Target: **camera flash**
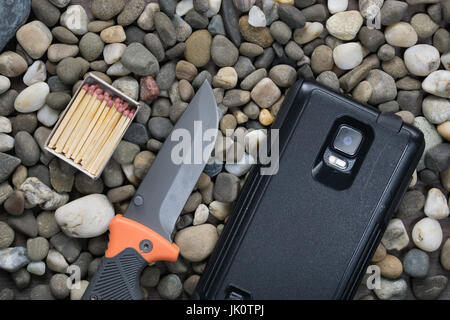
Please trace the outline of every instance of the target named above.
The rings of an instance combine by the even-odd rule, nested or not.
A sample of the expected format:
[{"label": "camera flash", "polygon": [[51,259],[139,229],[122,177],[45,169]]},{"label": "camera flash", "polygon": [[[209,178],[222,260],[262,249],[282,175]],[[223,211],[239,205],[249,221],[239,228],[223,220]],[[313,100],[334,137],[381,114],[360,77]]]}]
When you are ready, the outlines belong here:
[{"label": "camera flash", "polygon": [[345,160],[335,157],[337,156],[330,155],[328,158],[329,163],[338,167],[341,169],[345,169],[347,166],[347,162]]}]

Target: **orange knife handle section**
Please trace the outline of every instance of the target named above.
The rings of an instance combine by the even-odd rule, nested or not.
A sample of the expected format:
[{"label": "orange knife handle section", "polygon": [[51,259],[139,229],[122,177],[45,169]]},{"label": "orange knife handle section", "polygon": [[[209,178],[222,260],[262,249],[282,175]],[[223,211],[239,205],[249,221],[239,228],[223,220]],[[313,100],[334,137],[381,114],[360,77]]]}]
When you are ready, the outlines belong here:
[{"label": "orange knife handle section", "polygon": [[109,225],[110,234],[109,239],[108,248],[105,254],[106,258],[113,258],[128,248],[131,248],[137,251],[147,262],[164,261],[176,261],[179,254],[179,248],[175,245],[151,229],[133,220],[127,218],[119,214],[115,216]]}]

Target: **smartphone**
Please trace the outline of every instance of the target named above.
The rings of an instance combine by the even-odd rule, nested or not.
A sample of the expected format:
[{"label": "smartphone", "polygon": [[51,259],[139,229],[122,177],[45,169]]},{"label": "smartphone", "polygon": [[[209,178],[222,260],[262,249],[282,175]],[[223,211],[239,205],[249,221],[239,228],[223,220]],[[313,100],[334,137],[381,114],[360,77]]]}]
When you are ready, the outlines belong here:
[{"label": "smartphone", "polygon": [[315,82],[299,81],[288,92],[272,129],[279,129],[279,167],[277,173],[272,175],[261,174],[262,165],[254,165],[248,176],[232,213],[226,224],[218,244],[209,261],[193,297],[201,299],[351,299],[355,292],[389,221],[410,183],[413,173],[424,150],[423,134],[418,130],[406,124],[396,115],[380,113],[371,107],[360,104]]}]

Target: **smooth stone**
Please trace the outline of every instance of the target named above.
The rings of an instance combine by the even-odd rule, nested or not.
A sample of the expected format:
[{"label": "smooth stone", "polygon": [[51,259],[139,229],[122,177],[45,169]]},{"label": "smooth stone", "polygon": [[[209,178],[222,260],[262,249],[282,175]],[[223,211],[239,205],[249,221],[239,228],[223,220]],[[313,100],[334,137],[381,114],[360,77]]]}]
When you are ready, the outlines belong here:
[{"label": "smooth stone", "polygon": [[212,59],[216,65],[220,67],[224,67],[233,66],[236,62],[239,56],[239,50],[235,47],[233,43],[224,36],[220,35],[216,35],[212,41],[211,50],[211,55]]},{"label": "smooth stone", "polygon": [[339,12],[330,17],[326,22],[326,28],[330,34],[337,38],[341,40],[351,40],[355,38],[363,23],[363,19],[359,11],[353,10],[348,11]]},{"label": "smooth stone", "polygon": [[4,133],[0,133],[0,152],[6,152],[12,150],[14,147],[14,143],[15,141],[13,137]]},{"label": "smooth stone", "polygon": [[155,155],[151,152],[146,150],[141,152],[135,157],[133,164],[135,169],[134,172],[136,177],[140,179],[144,179],[153,162],[155,158]]},{"label": "smooth stone", "polygon": [[119,43],[113,43],[115,44],[110,44],[105,46],[103,52],[104,59],[106,63],[110,65],[120,61],[121,58],[127,47],[125,44]]},{"label": "smooth stone", "polygon": [[177,274],[170,274],[165,276],[160,280],[160,281],[157,287],[157,290],[159,294],[162,298],[170,300],[174,300],[178,298],[182,293],[183,289],[183,286],[181,281]]},{"label": "smooth stone", "polygon": [[147,4],[143,11],[137,20],[137,23],[139,27],[143,30],[148,31],[154,30],[154,16],[157,11],[160,11],[160,7],[158,3],[151,3]]},{"label": "smooth stone", "polygon": [[403,271],[403,269],[402,262],[396,257],[392,255],[388,254],[387,254],[384,259],[380,261],[376,264],[381,270],[381,276],[382,276],[389,279],[396,279],[400,277]]},{"label": "smooth stone", "polygon": [[428,192],[424,208],[424,214],[430,218],[439,220],[448,217],[449,213],[449,208],[446,197],[440,189],[435,188],[431,188]]},{"label": "smooth stone", "polygon": [[123,26],[127,26],[131,24],[135,21],[136,21],[143,11],[146,5],[146,1],[142,0],[129,0],[131,1],[127,1],[124,8],[117,18],[117,22],[118,24]]},{"label": "smooth stone", "polygon": [[55,213],[55,217],[62,230],[69,236],[77,238],[91,238],[103,234],[107,229],[109,223],[114,216],[114,209],[106,196],[99,194],[93,194],[73,201],[59,208]]},{"label": "smooth stone", "polygon": [[406,231],[405,227],[403,223],[400,219],[392,219],[389,223],[383,236],[381,241],[384,246],[387,250],[397,250],[399,251],[406,247],[409,243],[409,237]]},{"label": "smooth stone", "polygon": [[226,106],[229,107],[238,107],[247,104],[250,100],[251,95],[250,92],[242,90],[236,89],[231,89],[226,92],[222,103]]},{"label": "smooth stone", "polygon": [[317,22],[307,22],[305,26],[306,27],[304,27],[300,29],[295,29],[293,34],[293,38],[296,43],[300,45],[310,42],[319,37],[323,30],[323,26],[321,23]]},{"label": "smooth stone", "polygon": [[4,270],[8,272],[15,272],[29,263],[29,260],[26,253],[26,248],[22,247],[11,247],[4,249],[0,250],[0,269]]},{"label": "smooth stone", "polygon": [[126,141],[121,141],[115,151],[113,155],[113,159],[118,162],[118,163],[123,165],[132,163],[135,157],[139,152],[140,150],[139,146],[133,143]]},{"label": "smooth stone", "polygon": [[[180,0],[176,5],[175,11],[176,15],[180,16],[181,17],[187,14],[190,10],[194,8],[193,1],[194,0]],[[173,16],[173,13],[172,14]]]},{"label": "smooth stone", "polygon": [[369,98],[369,103],[374,104],[378,104],[386,102],[394,99],[397,94],[397,90],[394,79],[386,73],[380,70],[371,70],[366,80],[371,84],[373,90],[370,100]]},{"label": "smooth stone", "polygon": [[292,67],[288,65],[284,64],[280,64],[280,65],[275,66],[271,69],[269,73],[269,77],[278,87],[285,88],[292,86],[296,80],[297,77],[296,70]]},{"label": "smooth stone", "polygon": [[425,44],[419,44],[414,46],[407,49],[404,54],[404,59],[406,66],[410,72],[414,75],[421,76],[426,76],[435,71],[439,68],[440,62],[440,58],[439,51],[432,46]]},{"label": "smooth stone", "polygon": [[261,68],[253,72],[246,77],[241,81],[240,87],[244,90],[252,90],[255,85],[264,78],[268,77],[267,76],[267,72],[266,69]]},{"label": "smooth stone", "polygon": [[427,92],[437,96],[445,98],[450,99],[450,71],[446,70],[437,70],[428,75],[426,79],[422,83],[422,89]]},{"label": "smooth stone", "polygon": [[434,124],[440,124],[446,121],[450,121],[450,101],[447,99],[430,95],[426,97],[423,101],[422,108],[423,115],[426,117],[428,121]]},{"label": "smooth stone", "polygon": [[221,68],[213,79],[213,86],[217,88],[231,89],[235,87],[237,83],[238,79],[238,78],[237,74],[234,68],[230,67],[224,67],[226,68]]},{"label": "smooth stone", "polygon": [[28,86],[30,86],[36,83],[45,81],[47,77],[47,72],[45,64],[41,61],[35,61],[28,69],[23,78],[23,82]]},{"label": "smooth stone", "polygon": [[434,276],[421,279],[412,279],[412,289],[414,293],[415,297],[421,300],[432,300],[437,299],[446,288],[448,283],[448,278],[443,275],[438,275]]},{"label": "smooth stone", "polygon": [[302,28],[304,27],[307,20],[312,22],[312,20],[306,18],[303,12],[296,8],[296,7],[286,4],[280,4],[278,7],[278,13],[280,20],[286,23],[290,28],[294,29],[298,28]]},{"label": "smooth stone", "polygon": [[338,12],[346,11],[346,10],[348,6],[348,0],[328,0],[327,3],[328,11],[332,14],[334,14]]},{"label": "smooth stone", "polygon": [[380,289],[374,289],[376,296],[381,300],[401,300],[405,299],[407,292],[408,285],[404,279],[392,280],[381,278],[380,283]]},{"label": "smooth stone", "polygon": [[27,265],[27,271],[31,274],[38,275],[36,276],[41,276],[45,274],[46,269],[46,265],[44,262],[40,261],[41,262],[32,262]]},{"label": "smooth stone", "polygon": [[53,36],[51,32],[45,24],[37,20],[36,20],[22,26],[17,32],[16,37],[18,42],[31,58],[38,59],[42,57],[45,53],[49,47],[53,39]]},{"label": "smooth stone", "polygon": [[135,100],[139,100],[139,83],[134,78],[129,76],[127,76],[119,78],[112,83],[112,86],[117,89],[124,93],[126,95]]},{"label": "smooth stone", "polygon": [[395,47],[403,47],[408,48],[413,46],[417,43],[418,39],[418,35],[414,29],[409,23],[405,22],[398,22],[387,27],[384,32],[387,43]]},{"label": "smooth stone", "polygon": [[261,28],[254,27],[249,24],[248,20],[248,16],[242,16],[239,20],[239,29],[244,39],[249,42],[254,43],[264,48],[271,46],[273,42],[273,39],[268,28],[265,27]]},{"label": "smooth stone", "polygon": [[436,31],[439,27],[439,25],[434,22],[430,17],[430,16],[424,13],[417,13],[412,17],[410,22],[412,26],[415,30],[420,38],[427,38],[432,36]]},{"label": "smooth stone", "polygon": [[4,249],[10,246],[13,242],[15,237],[15,233],[13,229],[5,222],[0,222],[0,249]]},{"label": "smooth stone", "polygon": [[223,19],[223,22],[226,33],[230,39],[236,46],[240,45],[242,38],[241,34],[238,27],[238,22],[240,14],[234,5],[233,0],[222,0],[222,8],[221,15],[227,19]]},{"label": "smooth stone", "polygon": [[39,122],[48,127],[52,127],[57,121],[59,117],[59,112],[45,105],[45,106],[40,109],[37,114],[37,118]]},{"label": "smooth stone", "polygon": [[264,13],[259,7],[255,6],[254,6],[250,9],[249,14],[249,19],[248,21],[251,26],[256,27],[265,27],[267,23],[265,14]]},{"label": "smooth stone", "polygon": [[39,82],[30,86],[21,92],[16,99],[14,103],[14,106],[17,111],[24,113],[28,113],[36,111],[40,109],[45,103],[46,98],[49,93],[49,85],[43,82]]},{"label": "smooth stone", "polygon": [[2,152],[0,152],[0,182],[2,182],[8,179],[9,177],[19,165],[22,161],[18,158]]},{"label": "smooth stone", "polygon": [[252,100],[256,102],[260,107],[265,108],[269,108],[280,98],[281,94],[280,90],[273,81],[269,78],[265,78],[258,82],[251,92],[251,96]]},{"label": "smooth stone", "polygon": [[15,216],[19,216],[23,214],[24,210],[24,197],[23,192],[16,190],[8,197],[8,198],[4,203],[4,207],[5,211],[11,215]]},{"label": "smooth stone", "polygon": [[1,74],[7,77],[16,77],[26,72],[28,67],[27,63],[23,57],[16,53],[11,51],[4,51],[0,56],[0,74]]},{"label": "smooth stone", "polygon": [[394,1],[390,0],[385,2],[384,4],[381,8],[380,12],[381,24],[385,26],[388,26],[396,23],[401,21],[401,20],[405,14],[408,8],[408,4],[402,1]]},{"label": "smooth stone", "polygon": [[209,224],[203,224],[201,225],[188,227],[178,232],[175,237],[175,243],[179,246],[180,250],[180,254],[186,259],[193,262],[198,262],[203,260],[209,256],[212,252],[218,240],[218,235],[216,229],[213,225]]},{"label": "smooth stone", "polygon": [[54,248],[64,256],[66,260],[70,263],[74,262],[79,256],[82,248],[81,244],[78,240],[68,236],[61,232],[51,237],[50,242]]},{"label": "smooth stone", "polygon": [[429,269],[430,264],[430,260],[428,254],[421,250],[414,248],[409,251],[405,256],[403,260],[403,265],[405,273],[410,276],[414,278],[422,278],[427,276]]},{"label": "smooth stone", "polygon": [[414,226],[412,233],[412,238],[416,246],[421,249],[427,252],[432,252],[437,250],[441,246],[443,236],[441,227],[438,221],[430,218],[424,218],[417,222]]},{"label": "smooth stone", "polygon": [[49,243],[45,238],[41,237],[36,237],[38,238],[28,239],[27,242],[27,254],[30,260],[34,262],[38,262],[46,258],[47,255],[49,250]]},{"label": "smooth stone", "polygon": [[237,197],[239,189],[239,179],[235,176],[229,173],[220,173],[216,178],[216,182],[214,186],[214,198],[219,201],[229,203],[234,201]]},{"label": "smooth stone", "polygon": [[447,239],[443,246],[441,250],[440,256],[440,260],[442,267],[446,270],[450,270],[450,239]]},{"label": "smooth stone", "polygon": [[363,57],[363,50],[360,44],[355,42],[345,43],[346,44],[338,45],[333,51],[333,59],[337,67],[343,70],[348,70],[352,69],[362,63]]},{"label": "smooth stone", "polygon": [[[250,59],[246,57],[240,56],[234,66],[235,71],[236,70],[238,77],[238,79],[242,79],[249,75],[251,73],[256,70],[255,65],[256,67],[256,62],[254,66],[252,62]],[[264,54],[260,56],[261,57],[265,55]]]},{"label": "smooth stone", "polygon": [[197,67],[201,67],[205,65],[209,62],[211,55],[211,50],[212,38],[210,33],[206,30],[200,30],[196,31],[187,39],[186,44],[185,56],[187,61],[191,62],[193,64]]},{"label": "smooth stone", "polygon": [[383,4],[384,0],[359,0],[359,9],[361,13],[362,16],[368,20],[372,20],[373,19],[378,15]]},{"label": "smooth stone", "polygon": [[56,250],[54,249],[50,249],[47,256],[46,260],[46,264],[49,269],[55,272],[65,273],[66,272],[69,265],[68,264],[63,255]]},{"label": "smooth stone", "polygon": [[156,76],[159,71],[159,64],[157,60],[150,51],[149,51],[141,44],[137,43],[133,43],[125,49],[120,61],[127,69],[134,73],[138,75],[145,76]]},{"label": "smooth stone", "polygon": [[57,75],[62,82],[68,85],[74,85],[80,78],[84,74],[83,67],[83,62],[77,58],[68,57],[59,62],[57,66]]},{"label": "smooth stone", "polygon": [[[208,26],[208,31],[214,36],[219,34],[222,35],[226,35],[226,33],[223,19],[221,15],[217,15],[212,17]],[[232,39],[229,40],[231,40],[236,44]]]},{"label": "smooth stone", "polygon": [[82,35],[88,32],[88,24],[89,20],[86,12],[84,8],[80,5],[70,5],[67,9],[61,16],[60,22],[62,26],[66,27],[68,29],[72,32],[77,35]]},{"label": "smooth stone", "polygon": [[422,192],[416,190],[412,190],[406,192],[399,206],[396,216],[401,219],[405,219],[409,218],[422,216],[422,210],[424,206],[425,202],[425,197]]},{"label": "smooth stone", "polygon": [[442,138],[436,130],[435,126],[432,124],[424,117],[419,116],[414,119],[413,125],[420,130],[424,134],[425,144],[425,149],[417,168],[419,171],[425,168],[425,162],[424,164],[425,155],[430,149],[442,142]]}]

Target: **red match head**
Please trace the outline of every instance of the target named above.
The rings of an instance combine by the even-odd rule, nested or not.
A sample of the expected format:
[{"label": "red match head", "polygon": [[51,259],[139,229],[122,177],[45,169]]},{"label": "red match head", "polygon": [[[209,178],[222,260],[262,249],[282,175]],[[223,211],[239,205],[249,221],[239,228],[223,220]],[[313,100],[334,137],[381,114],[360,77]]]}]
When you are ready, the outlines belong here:
[{"label": "red match head", "polygon": [[123,116],[128,117],[129,117],[130,111],[129,109],[125,109],[123,112]]},{"label": "red match head", "polygon": [[103,90],[98,88],[98,89],[95,90],[95,94],[99,95],[102,94],[103,94]]},{"label": "red match head", "polygon": [[84,84],[82,87],[83,90],[88,91],[89,89],[89,85],[88,84]]},{"label": "red match head", "polygon": [[110,98],[110,93],[105,91],[104,96]]},{"label": "red match head", "polygon": [[136,110],[131,110],[128,116],[130,118],[128,119],[133,119],[134,116],[136,112]]},{"label": "red match head", "polygon": [[115,98],[114,101],[115,104],[117,105],[121,104],[122,100],[119,98]]},{"label": "red match head", "polygon": [[97,96],[97,99],[101,101],[103,101],[105,99],[104,95],[101,94]]},{"label": "red match head", "polygon": [[107,105],[106,106],[110,108],[111,107],[113,106],[113,100],[112,99],[108,99]]}]

